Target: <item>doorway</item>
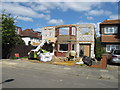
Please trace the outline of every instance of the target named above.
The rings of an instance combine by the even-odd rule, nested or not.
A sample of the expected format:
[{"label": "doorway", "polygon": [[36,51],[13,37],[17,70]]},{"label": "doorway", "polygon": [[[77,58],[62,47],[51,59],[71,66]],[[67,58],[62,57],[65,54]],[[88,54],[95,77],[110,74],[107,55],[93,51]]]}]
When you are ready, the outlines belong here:
[{"label": "doorway", "polygon": [[91,47],[90,46],[92,45],[88,44],[80,44],[79,53],[79,57],[87,56],[90,57],[90,49]]}]

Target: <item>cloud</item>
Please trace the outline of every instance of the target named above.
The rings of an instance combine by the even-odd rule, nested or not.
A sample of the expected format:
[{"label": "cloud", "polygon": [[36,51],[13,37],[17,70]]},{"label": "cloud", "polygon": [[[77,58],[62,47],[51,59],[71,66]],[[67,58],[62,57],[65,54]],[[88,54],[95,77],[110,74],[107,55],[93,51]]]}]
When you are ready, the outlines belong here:
[{"label": "cloud", "polygon": [[61,2],[63,3],[59,2],[45,2],[47,3],[43,2],[39,2],[31,3],[32,2],[24,4],[27,5],[35,10],[44,12],[45,13],[50,13],[50,10],[55,9],[59,9],[63,11],[67,11],[69,9],[80,12],[83,11],[88,11],[92,9],[92,7],[97,6],[97,7],[101,5],[100,2],[95,3],[97,2],[88,2],[90,3],[82,2]]},{"label": "cloud", "polygon": [[57,6],[59,6],[60,9],[64,11],[66,11],[70,9],[74,11],[80,12],[83,11],[88,11],[92,9],[92,7],[97,6],[95,5],[99,6],[100,4],[101,3],[91,2],[87,3],[89,2],[85,3],[87,2],[65,2],[63,3],[58,3]]},{"label": "cloud", "polygon": [[23,3],[23,5],[27,6],[32,8],[33,10],[42,12],[43,13],[50,13],[51,8],[52,9],[57,9],[55,8],[59,7],[60,3],[55,2],[51,3],[52,2],[45,2],[47,3],[43,2],[32,2],[34,3],[30,2],[28,3]]},{"label": "cloud", "polygon": [[3,2],[33,2],[38,0],[0,0]]},{"label": "cloud", "polygon": [[33,21],[33,19],[28,17],[23,17],[19,16],[18,18],[17,16],[17,19],[25,21]]},{"label": "cloud", "polygon": [[93,17],[90,16],[86,18],[89,20],[93,20]]},{"label": "cloud", "polygon": [[38,29],[34,29],[34,31],[42,32],[42,28],[36,28]]},{"label": "cloud", "polygon": [[69,3],[68,2],[64,3],[62,6],[61,4],[61,8],[63,11],[67,11],[69,9],[76,11],[79,11],[77,12],[82,11],[86,11],[90,10],[93,4],[94,3],[90,3],[80,2],[81,3],[75,2],[71,2]]},{"label": "cloud", "polygon": [[50,24],[60,25],[64,24],[64,21],[62,19],[52,19],[47,22]]},{"label": "cloud", "polygon": [[34,17],[38,14],[31,9],[32,8],[28,8],[24,6],[22,6],[17,3],[3,3],[2,6],[3,9],[6,9],[7,12],[17,15],[21,15],[26,16]]},{"label": "cloud", "polygon": [[24,5],[25,5],[32,8],[33,10],[38,11],[42,11],[44,13],[49,13],[51,12],[47,9],[51,9],[50,8],[45,6],[42,2],[40,3],[38,2],[34,3],[30,2],[28,3],[24,3]]},{"label": "cloud", "polygon": [[[99,3],[93,2],[86,3],[86,2],[62,2],[63,3],[59,2],[45,2],[47,3],[41,2],[25,2],[21,4],[19,3],[2,3],[2,8],[7,10],[7,12],[11,13],[18,16],[28,17],[35,18],[42,18],[46,20],[50,20],[51,18],[50,14],[51,10],[56,9],[63,10],[61,11],[66,11],[70,9],[74,11],[81,12],[85,11],[88,12],[89,15],[100,15],[104,14],[109,15],[112,13],[110,11],[98,10],[100,11],[94,10],[92,10],[92,8],[98,6],[96,7],[101,6],[101,5],[100,1]],[[87,17],[88,20],[92,20],[94,18],[90,17]],[[58,21],[61,22],[63,21]]]},{"label": "cloud", "polygon": [[17,16],[29,17],[36,18],[41,18],[48,19],[51,17],[48,15],[46,15],[42,13],[38,13],[31,8],[29,7],[23,6],[18,3],[2,3],[2,8],[3,10],[6,9],[6,12],[13,14]]},{"label": "cloud", "polygon": [[95,15],[93,16],[104,15],[111,15],[113,13],[111,11],[103,10],[92,10],[87,13],[90,15]]},{"label": "cloud", "polygon": [[43,6],[45,5],[40,5],[39,7],[39,5],[35,7],[34,6],[35,10],[40,11],[47,11],[47,7]]},{"label": "cloud", "polygon": [[3,2],[118,2],[120,0],[0,0]]},{"label": "cloud", "polygon": [[75,24],[91,24],[88,22],[83,22],[81,19],[80,21]]},{"label": "cloud", "polygon": [[118,15],[112,15],[108,17],[111,19],[118,19]]}]

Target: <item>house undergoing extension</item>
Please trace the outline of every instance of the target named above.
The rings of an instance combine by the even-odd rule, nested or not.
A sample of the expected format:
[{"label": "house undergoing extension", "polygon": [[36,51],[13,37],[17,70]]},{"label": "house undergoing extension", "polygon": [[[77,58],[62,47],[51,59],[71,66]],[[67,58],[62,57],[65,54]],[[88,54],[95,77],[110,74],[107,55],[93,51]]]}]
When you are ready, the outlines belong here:
[{"label": "house undergoing extension", "polygon": [[113,49],[120,49],[120,26],[119,28],[120,24],[120,20],[106,20],[101,23],[100,24],[100,29],[101,39],[102,45],[106,51],[107,52],[109,52]]},{"label": "house undergoing extension", "polygon": [[77,25],[75,24],[71,24],[69,25],[63,25],[53,26],[43,27],[42,30],[43,28],[42,35],[42,40],[49,40],[55,44],[55,48],[54,52],[55,56],[65,57],[68,51],[73,50],[77,52],[77,57],[80,57],[84,55],[91,57],[95,57],[94,50],[94,36],[95,32],[94,30],[95,28],[93,24],[81,24]]},{"label": "house undergoing extension", "polygon": [[22,37],[22,41],[23,39],[26,45],[32,44],[30,45],[34,46],[38,46],[39,45],[41,40],[42,40],[42,37],[41,32],[36,32],[32,30],[34,29],[28,29],[21,31],[23,30],[19,27],[17,27],[17,34],[20,35],[21,39]]}]

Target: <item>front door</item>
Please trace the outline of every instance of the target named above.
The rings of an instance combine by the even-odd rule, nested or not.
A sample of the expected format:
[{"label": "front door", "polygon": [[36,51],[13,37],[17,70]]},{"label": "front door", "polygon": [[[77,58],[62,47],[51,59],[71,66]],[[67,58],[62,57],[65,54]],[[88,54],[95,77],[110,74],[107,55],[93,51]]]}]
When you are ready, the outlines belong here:
[{"label": "front door", "polygon": [[83,44],[81,45],[80,46],[80,51],[79,55],[80,57],[85,56],[91,57],[90,56],[90,45],[88,44],[84,44],[86,45]]}]

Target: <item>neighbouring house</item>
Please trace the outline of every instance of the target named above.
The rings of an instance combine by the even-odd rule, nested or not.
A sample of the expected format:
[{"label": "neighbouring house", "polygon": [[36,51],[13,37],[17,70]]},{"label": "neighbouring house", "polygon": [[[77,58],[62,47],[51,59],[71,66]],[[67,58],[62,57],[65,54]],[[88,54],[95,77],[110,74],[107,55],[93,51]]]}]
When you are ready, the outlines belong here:
[{"label": "neighbouring house", "polygon": [[83,55],[91,57],[95,57],[94,50],[95,38],[94,40],[95,32],[95,28],[93,24],[81,24],[79,25],[75,24],[71,24],[69,25],[63,25],[53,26],[43,27],[42,30],[42,40],[46,40],[45,39],[49,40],[55,44],[55,48],[54,52],[55,56],[65,57],[68,52],[68,51],[73,50],[75,50],[77,53],[77,57],[82,57]]},{"label": "neighbouring house", "polygon": [[42,37],[41,32],[36,32],[32,29],[26,29],[22,31],[23,30],[19,27],[17,27],[17,34],[21,36],[22,40],[24,40],[25,44],[27,45],[31,44],[33,46],[38,46],[39,45],[41,40],[42,40]]},{"label": "neighbouring house", "polygon": [[106,52],[109,52],[113,49],[120,49],[120,26],[119,28],[120,24],[120,20],[106,20],[101,23],[100,24],[100,29],[101,39],[101,43]]}]

